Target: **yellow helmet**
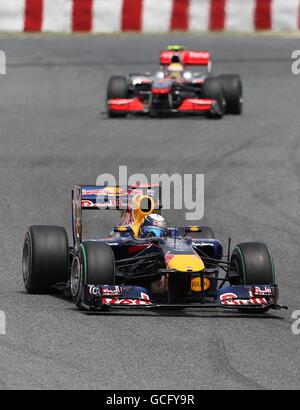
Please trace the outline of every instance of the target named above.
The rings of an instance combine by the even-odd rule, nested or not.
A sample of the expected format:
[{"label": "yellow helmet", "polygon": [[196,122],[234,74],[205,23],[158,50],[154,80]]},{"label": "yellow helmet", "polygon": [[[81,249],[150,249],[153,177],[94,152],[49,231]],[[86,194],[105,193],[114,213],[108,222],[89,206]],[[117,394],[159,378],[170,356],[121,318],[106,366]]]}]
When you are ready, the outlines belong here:
[{"label": "yellow helmet", "polygon": [[184,68],[182,64],[180,63],[171,63],[168,67],[168,72],[171,77],[176,79],[181,77],[184,70]]}]

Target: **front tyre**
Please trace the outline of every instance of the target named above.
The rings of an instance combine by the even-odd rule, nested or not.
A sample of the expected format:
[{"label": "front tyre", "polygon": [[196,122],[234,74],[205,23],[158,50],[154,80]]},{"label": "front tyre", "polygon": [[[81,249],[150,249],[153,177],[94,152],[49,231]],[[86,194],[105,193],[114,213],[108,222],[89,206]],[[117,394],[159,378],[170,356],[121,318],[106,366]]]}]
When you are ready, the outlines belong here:
[{"label": "front tyre", "polygon": [[[107,101],[111,99],[127,99],[129,94],[128,89],[128,82],[126,77],[120,76],[114,76],[110,78],[107,89]],[[111,111],[107,111],[110,118],[125,118],[127,115],[127,113]]]},{"label": "front tyre", "polygon": [[[231,277],[230,284],[233,285],[275,285],[275,271],[272,257],[266,245],[258,242],[251,242],[249,243],[243,243],[236,246],[231,257],[231,269],[228,275]],[[269,310],[268,306],[267,308],[244,309],[240,309],[241,312],[246,313],[263,313]]]},{"label": "front tyre", "polygon": [[25,287],[28,293],[33,294],[50,294],[54,292],[53,286],[58,283],[67,283],[69,272],[69,251],[67,234],[64,228],[53,226],[31,226],[26,233],[23,250],[22,267],[23,279]]},{"label": "front tyre", "polygon": [[225,106],[226,104],[224,96],[222,83],[220,79],[217,77],[210,77],[205,80],[205,81],[203,85],[203,98],[212,99],[217,101],[219,106],[219,112],[217,112],[213,114],[209,114],[208,117],[210,118],[214,118],[221,119],[225,113]]},{"label": "front tyre", "polygon": [[243,93],[242,82],[240,76],[236,75],[224,75],[220,77],[223,88],[223,92],[226,103],[226,114],[241,115],[243,110]]},{"label": "front tyre", "polygon": [[75,253],[72,264],[71,271],[71,291],[74,303],[80,310],[84,310],[84,298],[83,291],[85,285],[115,285],[115,260],[113,252],[110,246],[102,242],[90,241],[86,241],[81,244],[79,248]]}]

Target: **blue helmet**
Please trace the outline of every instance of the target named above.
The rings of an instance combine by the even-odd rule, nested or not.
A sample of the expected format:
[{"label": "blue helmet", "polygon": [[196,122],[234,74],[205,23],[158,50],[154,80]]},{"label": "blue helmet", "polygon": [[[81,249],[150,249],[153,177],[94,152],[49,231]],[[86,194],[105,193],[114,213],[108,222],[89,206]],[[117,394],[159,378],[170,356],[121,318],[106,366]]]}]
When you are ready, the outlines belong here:
[{"label": "blue helmet", "polygon": [[166,220],[160,215],[156,214],[152,214],[147,216],[146,216],[143,223],[140,228],[140,236],[143,238],[152,237],[156,237],[158,238],[163,237],[167,235],[167,225]]}]

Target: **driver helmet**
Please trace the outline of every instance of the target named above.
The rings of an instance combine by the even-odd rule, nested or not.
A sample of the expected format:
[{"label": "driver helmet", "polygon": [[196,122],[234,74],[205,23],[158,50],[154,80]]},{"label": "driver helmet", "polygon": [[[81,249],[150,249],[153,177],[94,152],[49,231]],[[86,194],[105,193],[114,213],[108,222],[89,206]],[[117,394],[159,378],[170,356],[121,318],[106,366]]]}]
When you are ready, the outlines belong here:
[{"label": "driver helmet", "polygon": [[176,55],[172,57],[170,64],[167,69],[168,74],[172,77],[171,78],[177,79],[181,77],[184,71],[184,67],[179,56]]},{"label": "driver helmet", "polygon": [[146,216],[143,223],[140,228],[140,236],[143,238],[151,237],[155,237],[159,238],[164,237],[167,235],[167,224],[165,218],[158,214],[153,214]]}]

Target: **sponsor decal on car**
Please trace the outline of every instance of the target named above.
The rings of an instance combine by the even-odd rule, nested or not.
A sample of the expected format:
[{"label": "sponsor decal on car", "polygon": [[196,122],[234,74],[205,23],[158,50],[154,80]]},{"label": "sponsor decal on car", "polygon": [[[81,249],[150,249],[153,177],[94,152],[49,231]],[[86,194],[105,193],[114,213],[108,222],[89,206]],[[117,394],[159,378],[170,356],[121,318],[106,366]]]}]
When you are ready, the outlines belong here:
[{"label": "sponsor decal on car", "polygon": [[111,187],[106,187],[102,189],[84,189],[82,190],[82,194],[85,196],[102,196],[100,195],[107,196],[114,196],[126,195],[128,194],[128,190],[121,187],[113,186]]},{"label": "sponsor decal on car", "polygon": [[215,245],[215,243],[213,242],[192,242],[192,245],[195,246],[209,246],[214,247]]},{"label": "sponsor decal on car", "polygon": [[273,295],[274,291],[270,288],[268,287],[264,287],[263,291],[260,287],[256,286],[253,291],[254,292],[250,291],[251,294],[254,294],[254,296],[269,296]]},{"label": "sponsor decal on car", "polygon": [[107,102],[111,105],[126,105],[131,103],[135,100],[133,99],[111,99]]},{"label": "sponsor decal on car", "polygon": [[264,298],[255,298],[254,295],[253,291],[249,290],[249,299],[239,299],[237,295],[233,293],[226,293],[220,296],[220,300],[223,305],[231,306],[237,306],[258,305],[265,305],[269,302]]},{"label": "sponsor decal on car", "polygon": [[101,287],[101,292],[102,296],[120,296],[122,293],[122,289],[118,286],[116,286],[115,289],[111,289],[103,287],[102,289]]},{"label": "sponsor decal on car", "polygon": [[100,289],[97,287],[93,285],[88,285],[89,294],[95,296],[100,296]]},{"label": "sponsor decal on car", "polygon": [[94,202],[90,200],[82,200],[82,208],[116,208],[118,207],[126,209],[127,205],[128,204],[126,198],[123,202],[121,199],[115,200],[117,199],[111,199],[107,201],[103,202],[97,202],[96,198]]},{"label": "sponsor decal on car", "polygon": [[[141,292],[139,298],[116,298],[118,297],[111,298],[107,297],[102,297],[102,300],[102,304],[109,305],[150,305],[152,304],[150,300],[149,295],[144,292]],[[106,295],[112,296],[114,294],[112,293],[107,293]],[[102,292],[102,296],[105,294],[103,293]]]},{"label": "sponsor decal on car", "polygon": [[200,292],[203,290],[205,291],[209,289],[211,285],[211,282],[206,278],[203,279],[204,289],[202,289],[201,277],[196,277],[191,279],[191,290],[195,292]]},{"label": "sponsor decal on car", "polygon": [[102,304],[109,305],[151,305],[151,302],[146,300],[136,299],[127,299],[109,298],[102,298]]},{"label": "sponsor decal on car", "polygon": [[198,98],[192,99],[193,98],[187,100],[192,104],[207,105],[211,105],[215,103],[216,101],[217,100],[209,99],[196,99]]},{"label": "sponsor decal on car", "polygon": [[82,207],[86,208],[89,207],[93,207],[94,205],[95,204],[91,201],[87,200],[82,200]]}]

